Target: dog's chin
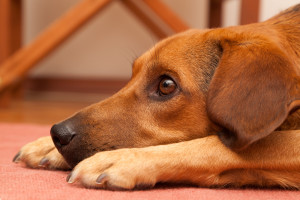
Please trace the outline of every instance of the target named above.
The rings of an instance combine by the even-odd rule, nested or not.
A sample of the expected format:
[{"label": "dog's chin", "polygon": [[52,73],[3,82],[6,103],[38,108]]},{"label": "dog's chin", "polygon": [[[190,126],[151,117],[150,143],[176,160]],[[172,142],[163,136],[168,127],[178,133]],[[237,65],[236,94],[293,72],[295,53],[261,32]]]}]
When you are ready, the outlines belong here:
[{"label": "dog's chin", "polygon": [[90,157],[99,152],[106,151],[114,150],[116,149],[115,146],[111,146],[111,147],[105,145],[95,146],[90,144],[82,143],[71,142],[71,143],[67,145],[57,146],[55,145],[58,150],[60,153],[64,158],[71,168],[74,168],[78,163],[87,158]]},{"label": "dog's chin", "polygon": [[64,158],[67,163],[68,163],[71,168],[73,168],[80,162],[86,158],[87,158],[95,154],[97,152],[89,152],[83,153],[80,149],[76,150],[71,150],[73,151],[68,150],[68,146],[60,148],[58,150]]},{"label": "dog's chin", "polygon": [[67,163],[68,163],[71,168],[74,168],[78,163],[87,158],[95,154],[97,152],[91,152],[88,154],[81,154],[76,152],[76,153],[69,151],[63,152],[65,151],[60,151],[60,152],[64,158]]},{"label": "dog's chin", "polygon": [[59,146],[55,145],[57,149],[64,158],[71,168],[74,168],[78,163],[87,158],[93,155],[98,152],[100,152],[96,149],[92,149],[88,148],[91,146],[87,145],[79,144],[74,145],[71,143],[67,145],[65,145]]}]

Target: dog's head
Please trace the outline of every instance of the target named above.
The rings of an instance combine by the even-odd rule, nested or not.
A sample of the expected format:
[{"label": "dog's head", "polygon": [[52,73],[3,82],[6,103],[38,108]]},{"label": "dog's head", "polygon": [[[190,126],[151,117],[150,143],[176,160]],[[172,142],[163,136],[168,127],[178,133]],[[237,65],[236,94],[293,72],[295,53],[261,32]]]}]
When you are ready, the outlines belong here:
[{"label": "dog's head", "polygon": [[218,29],[204,31],[194,30],[179,34],[162,41],[136,60],[133,65],[131,81],[125,87],[112,97],[83,109],[72,117],[52,127],[51,134],[57,148],[71,166],[74,166],[83,159],[97,152],[122,148],[140,147],[179,142],[207,136],[211,134],[219,134],[221,140],[229,147],[236,150],[244,148],[255,141],[269,134],[283,122],[289,113],[298,106],[298,85],[299,81],[292,63],[283,52],[272,42],[265,38],[246,35],[242,33]]}]

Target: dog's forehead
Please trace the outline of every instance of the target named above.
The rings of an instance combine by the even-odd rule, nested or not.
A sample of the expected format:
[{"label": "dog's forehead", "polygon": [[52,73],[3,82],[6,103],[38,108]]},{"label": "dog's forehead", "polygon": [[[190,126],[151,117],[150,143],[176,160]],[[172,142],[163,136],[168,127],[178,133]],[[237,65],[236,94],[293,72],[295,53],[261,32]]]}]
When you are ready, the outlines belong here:
[{"label": "dog's forehead", "polygon": [[135,68],[140,68],[144,67],[149,66],[154,62],[169,65],[173,63],[179,64],[185,61],[188,57],[187,53],[192,51],[197,44],[201,42],[201,37],[207,30],[190,30],[185,32],[177,34],[171,37],[165,39],[159,42],[153,47],[151,49],[135,60],[134,65]]}]

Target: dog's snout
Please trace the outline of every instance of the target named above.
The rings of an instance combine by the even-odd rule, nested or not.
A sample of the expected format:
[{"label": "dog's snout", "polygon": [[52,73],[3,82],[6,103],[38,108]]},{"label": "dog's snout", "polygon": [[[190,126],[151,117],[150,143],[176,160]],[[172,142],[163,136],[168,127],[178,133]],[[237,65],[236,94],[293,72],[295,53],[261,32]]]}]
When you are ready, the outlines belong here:
[{"label": "dog's snout", "polygon": [[56,147],[59,148],[63,146],[64,145],[68,145],[76,134],[74,130],[69,126],[62,123],[58,124],[53,125],[50,131],[52,139]]}]

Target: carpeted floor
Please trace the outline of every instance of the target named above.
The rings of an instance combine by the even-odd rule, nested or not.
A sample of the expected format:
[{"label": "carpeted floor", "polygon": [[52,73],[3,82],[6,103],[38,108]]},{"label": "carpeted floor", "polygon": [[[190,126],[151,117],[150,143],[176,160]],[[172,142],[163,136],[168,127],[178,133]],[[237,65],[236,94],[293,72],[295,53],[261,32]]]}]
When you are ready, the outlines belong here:
[{"label": "carpeted floor", "polygon": [[28,199],[32,200],[37,199],[86,199],[90,200],[95,199],[103,199],[107,200],[118,199],[132,200],[137,199],[141,200],[170,199],[178,200],[197,199],[217,200],[254,199],[258,200],[263,199],[270,200],[277,199],[296,200],[300,199],[300,192],[296,191],[272,190],[259,190],[245,189],[241,190],[225,189],[213,189],[189,187],[175,187],[159,186],[152,190],[140,191],[128,191],[118,192],[90,189],[86,189],[79,186],[69,185],[65,180],[68,172],[55,171],[37,170],[26,168],[16,164],[12,163],[12,159],[19,149],[23,145],[38,138],[49,134],[49,126],[17,124],[0,124],[0,200]]}]

